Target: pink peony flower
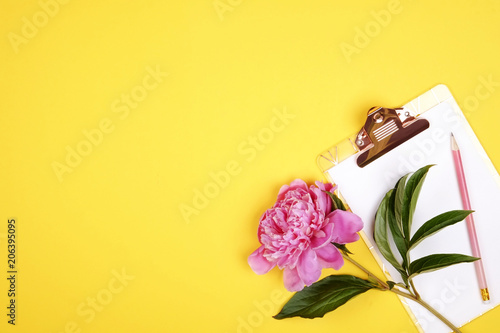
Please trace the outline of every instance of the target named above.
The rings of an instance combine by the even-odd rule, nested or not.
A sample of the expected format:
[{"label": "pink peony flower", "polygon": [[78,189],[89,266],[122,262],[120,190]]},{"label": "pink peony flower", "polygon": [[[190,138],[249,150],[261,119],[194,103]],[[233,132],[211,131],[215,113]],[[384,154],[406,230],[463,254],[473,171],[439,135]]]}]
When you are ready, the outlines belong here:
[{"label": "pink peony flower", "polygon": [[323,268],[333,268],[337,270],[343,266],[344,261],[340,252],[332,243],[344,244],[356,241],[360,238],[357,232],[362,229],[363,223],[357,215],[339,209],[332,211],[332,200],[324,191],[333,192],[333,184],[317,182],[308,188],[304,181],[297,179],[289,185],[285,185],[280,189],[276,204],[262,215],[258,229],[258,236],[261,246],[249,256],[248,263],[256,274],[265,274],[276,266],[284,271],[284,283],[287,290],[292,291],[299,291],[317,281]]}]

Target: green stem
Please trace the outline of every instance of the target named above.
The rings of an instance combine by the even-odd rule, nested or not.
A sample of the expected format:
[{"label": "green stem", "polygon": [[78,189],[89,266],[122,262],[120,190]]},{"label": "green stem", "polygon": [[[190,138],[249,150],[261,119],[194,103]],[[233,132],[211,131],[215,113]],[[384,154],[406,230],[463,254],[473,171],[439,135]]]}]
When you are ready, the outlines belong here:
[{"label": "green stem", "polygon": [[442,315],[436,310],[427,303],[420,298],[403,292],[395,288],[394,287],[391,291],[403,297],[410,299],[419,304],[425,308],[430,312],[433,314],[450,328],[456,333],[461,333],[461,331]]},{"label": "green stem", "polygon": [[410,299],[419,304],[433,314],[450,328],[456,333],[461,333],[461,331],[454,325],[436,310],[427,303],[421,299],[414,286],[412,281],[410,281],[414,294],[404,292],[395,287],[391,289],[389,285],[385,282],[380,279],[356,261],[350,257],[343,253],[342,254],[343,258],[351,263],[374,279],[379,283],[379,289],[383,291],[387,291],[388,290],[400,296]]},{"label": "green stem", "polygon": [[372,273],[367,269],[353,259],[347,255],[343,253],[342,254],[343,258],[351,263],[364,272],[370,277],[374,278],[383,288],[381,289],[389,290],[390,288],[388,284],[380,279]]},{"label": "green stem", "polygon": [[412,279],[409,279],[409,282],[414,294],[417,299],[420,299],[420,296],[416,289]]}]

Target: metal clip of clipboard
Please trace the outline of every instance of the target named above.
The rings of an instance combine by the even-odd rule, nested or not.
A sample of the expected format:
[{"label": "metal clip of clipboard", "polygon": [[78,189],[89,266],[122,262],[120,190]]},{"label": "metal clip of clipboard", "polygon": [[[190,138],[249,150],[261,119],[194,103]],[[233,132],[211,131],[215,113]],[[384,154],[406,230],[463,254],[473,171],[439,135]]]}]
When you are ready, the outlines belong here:
[{"label": "metal clip of clipboard", "polygon": [[418,118],[405,108],[398,108],[394,109],[379,107],[374,107],[369,110],[365,124],[356,137],[355,144],[360,153],[357,159],[357,166],[363,167],[375,160],[396,147],[420,133],[429,127],[429,122],[425,119]]},{"label": "metal clip of clipboard", "polygon": [[[408,102],[401,107],[392,109],[388,108],[375,107],[370,109],[363,128],[358,132],[351,135],[318,155],[317,160],[317,165],[328,181],[333,182],[328,171],[329,170],[345,160],[353,156],[357,159],[361,154],[366,154],[361,164],[365,166],[374,161],[379,157],[412,138],[429,127],[430,124],[421,116],[428,110],[445,101],[453,98],[448,88],[444,85],[437,85],[430,90]],[[385,129],[392,133],[385,138],[382,128],[375,137],[374,131],[382,127],[387,124],[389,124]],[[389,125],[392,119],[398,131],[393,133]],[[357,143],[360,133],[362,141]],[[383,117],[382,121],[379,120],[382,115]]]},{"label": "metal clip of clipboard", "polygon": [[392,108],[374,107],[369,110],[365,124],[361,130],[356,135],[351,137],[319,155],[317,163],[323,173],[353,154],[357,154],[357,163],[359,167],[363,167],[367,165],[391,150],[420,133],[429,127],[429,122],[425,119],[418,117],[417,113],[406,106],[402,106],[404,107],[391,109]]}]

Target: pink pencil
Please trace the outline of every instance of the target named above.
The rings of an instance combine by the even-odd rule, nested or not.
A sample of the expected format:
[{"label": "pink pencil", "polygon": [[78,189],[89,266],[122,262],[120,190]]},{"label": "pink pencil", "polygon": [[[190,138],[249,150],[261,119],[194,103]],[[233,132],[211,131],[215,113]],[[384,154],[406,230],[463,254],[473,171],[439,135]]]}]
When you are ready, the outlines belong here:
[{"label": "pink pencil", "polygon": [[[468,191],[463,166],[459,148],[453,134],[451,134],[451,147],[453,155],[456,172],[461,194],[463,206],[464,210],[471,210],[471,208]],[[482,260],[476,260],[474,264],[483,302],[489,303],[490,298],[483,266]],[[481,258],[480,250],[474,223],[473,214],[469,214],[466,220],[467,227],[473,256],[476,257]]]}]

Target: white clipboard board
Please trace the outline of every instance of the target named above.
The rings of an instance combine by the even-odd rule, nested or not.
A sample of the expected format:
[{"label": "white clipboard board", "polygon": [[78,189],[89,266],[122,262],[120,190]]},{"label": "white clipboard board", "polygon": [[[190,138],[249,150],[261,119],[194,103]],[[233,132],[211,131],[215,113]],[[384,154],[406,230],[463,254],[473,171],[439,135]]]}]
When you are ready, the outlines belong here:
[{"label": "white clipboard board", "polygon": [[[451,151],[450,136],[452,132],[459,145],[465,170],[482,258],[491,299],[490,304],[483,304],[473,264],[459,264],[415,277],[414,282],[422,298],[458,327],[462,326],[498,305],[500,301],[500,239],[500,177],[447,87],[443,85],[438,85],[400,108],[396,109],[375,108],[370,111],[364,129],[318,156],[318,166],[329,181],[337,185],[339,193],[352,211],[363,219],[365,226],[362,232],[362,237],[387,276],[400,283],[400,276],[373,245],[373,229],[375,213],[384,196],[396,183],[399,178],[426,165],[435,164],[429,171],[421,191],[415,213],[412,228],[413,233],[426,221],[435,216],[450,210],[463,209]],[[412,260],[435,253],[457,253],[472,255],[465,221],[447,228],[423,241],[420,245],[411,251]],[[411,301],[400,298],[421,333],[443,333],[450,332],[449,328],[421,306]],[[416,125],[408,132],[404,124]],[[377,148],[377,139],[384,144]],[[367,153],[369,147],[377,151]],[[392,135],[395,139],[385,143]],[[393,124],[387,121],[391,116]]]}]

